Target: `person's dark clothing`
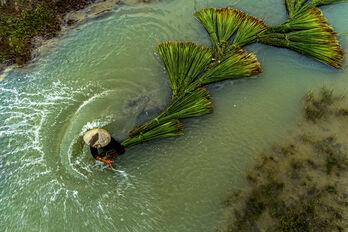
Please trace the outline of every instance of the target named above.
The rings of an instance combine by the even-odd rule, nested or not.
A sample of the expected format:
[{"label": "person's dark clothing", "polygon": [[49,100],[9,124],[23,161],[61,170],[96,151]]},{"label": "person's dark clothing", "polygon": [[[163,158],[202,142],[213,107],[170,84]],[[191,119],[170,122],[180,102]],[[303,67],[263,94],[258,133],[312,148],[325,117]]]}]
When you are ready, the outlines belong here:
[{"label": "person's dark clothing", "polygon": [[121,155],[125,153],[125,150],[123,146],[114,139],[112,137],[110,143],[106,146],[102,148],[96,148],[90,147],[90,148],[92,155],[95,159],[99,156],[103,157],[107,155],[113,155],[116,153],[119,155]]}]

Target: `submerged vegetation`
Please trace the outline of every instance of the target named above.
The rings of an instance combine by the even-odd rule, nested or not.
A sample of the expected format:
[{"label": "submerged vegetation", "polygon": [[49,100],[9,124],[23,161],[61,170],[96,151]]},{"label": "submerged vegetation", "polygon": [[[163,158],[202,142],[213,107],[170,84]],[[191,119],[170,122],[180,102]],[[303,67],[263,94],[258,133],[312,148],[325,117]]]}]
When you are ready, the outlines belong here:
[{"label": "submerged vegetation", "polygon": [[[331,231],[346,231],[348,219],[347,191],[348,163],[348,144],[346,140],[346,132],[348,128],[348,119],[346,115],[336,114],[343,109],[347,103],[342,97],[334,94],[332,90],[324,88],[317,95],[312,92],[308,93],[305,98],[304,115],[304,122],[299,129],[286,145],[277,145],[270,151],[263,153],[261,158],[247,177],[250,187],[250,191],[237,192],[225,202],[228,212],[231,212],[228,225],[219,231],[287,231],[299,232],[320,231],[324,232]],[[314,105],[318,106],[323,113],[322,117],[316,119],[314,124],[312,119],[308,119],[307,108]]]},{"label": "submerged vegetation", "polygon": [[[262,72],[261,66],[254,55],[240,48],[252,43],[259,42],[274,46],[289,48],[325,63],[335,68],[340,68],[344,55],[332,27],[328,25],[327,21],[318,7],[316,6],[341,2],[336,0],[315,0],[311,1],[293,0],[286,0],[289,19],[281,25],[270,27],[263,21],[244,12],[230,8],[206,8],[193,14],[204,27],[211,38],[212,49],[190,42],[167,42],[158,44],[158,49],[164,65],[172,91],[172,100],[168,107],[156,118],[137,127],[130,132],[127,139],[121,144],[126,147],[132,146],[149,140],[182,134],[182,127],[173,134],[173,129],[168,122],[185,118],[205,115],[214,112],[209,93],[203,86],[228,79],[254,77]],[[306,110],[308,120],[314,121],[322,117],[325,113],[322,107],[326,106],[329,96],[325,96],[318,102],[312,102]],[[347,115],[348,110],[340,113]],[[162,130],[156,130],[159,126]]]},{"label": "submerged vegetation", "polygon": [[[326,117],[332,113],[331,110],[332,110],[330,106],[344,99],[343,96],[334,96],[333,94],[333,90],[328,90],[327,88],[323,87],[318,97],[316,97],[312,91],[308,92],[305,97],[305,104],[306,102],[305,111],[305,119],[314,122],[324,117]],[[339,109],[338,113],[344,114],[344,113],[346,109],[344,107],[343,109]]]}]

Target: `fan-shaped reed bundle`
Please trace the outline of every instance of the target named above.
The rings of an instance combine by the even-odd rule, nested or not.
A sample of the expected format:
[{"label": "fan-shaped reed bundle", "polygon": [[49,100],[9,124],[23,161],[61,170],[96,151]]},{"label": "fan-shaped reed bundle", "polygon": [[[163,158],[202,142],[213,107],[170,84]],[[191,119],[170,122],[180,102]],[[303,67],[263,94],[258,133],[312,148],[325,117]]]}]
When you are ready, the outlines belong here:
[{"label": "fan-shaped reed bundle", "polygon": [[[212,50],[189,42],[167,42],[158,44],[159,54],[161,55],[171,87],[173,91],[172,100],[169,106],[158,116],[154,119],[139,126],[129,132],[129,138],[135,138],[150,131],[159,126],[173,120],[195,117],[205,115],[213,112],[213,107],[210,100],[210,96],[207,90],[200,87],[211,83],[216,82],[231,78],[240,78],[247,77],[261,73],[261,65],[257,62],[256,57],[237,47],[223,57],[222,61],[209,65],[212,61]],[[199,76],[205,72],[201,77]]]},{"label": "fan-shaped reed bundle", "polygon": [[236,36],[233,43],[233,47],[239,46],[240,47],[247,45],[251,43],[256,42],[258,35],[268,29],[268,27],[262,20],[249,15],[246,13],[235,9],[229,8],[223,8],[219,9],[211,8],[207,8],[200,11],[195,12],[194,14],[199,21],[200,21],[207,31],[211,39],[214,51],[217,58],[222,58],[229,44],[228,42],[231,37],[237,32]]},{"label": "fan-shaped reed bundle", "polygon": [[161,43],[157,46],[160,54],[168,76],[173,93],[173,100],[176,96],[180,96],[197,76],[204,71],[211,62],[213,57],[213,53],[211,49],[189,42],[168,42],[164,43]]},{"label": "fan-shaped reed bundle", "polygon": [[340,68],[344,57],[343,49],[340,47],[337,35],[329,25],[321,10],[315,7],[319,5],[335,3],[341,1],[323,0],[314,0],[307,3],[309,1],[299,0],[286,0],[286,4],[289,15],[290,18],[283,24],[270,28],[269,31],[260,35],[258,41],[269,45],[287,48],[308,56],[335,68]]},{"label": "fan-shaped reed bundle", "polygon": [[[246,13],[232,8],[207,8],[194,13],[195,17],[203,24],[211,39],[213,50],[190,42],[173,42],[159,43],[158,48],[173,92],[171,104],[156,118],[137,127],[129,133],[129,138],[121,144],[128,147],[150,140],[183,134],[182,124],[177,120],[187,118],[205,115],[213,112],[213,108],[208,91],[201,87],[208,84],[234,78],[251,77],[263,72],[255,56],[240,48],[256,41],[273,46],[288,48],[336,68],[340,67],[344,55],[336,34],[328,24],[321,11],[316,6],[348,1],[348,0],[285,0],[289,18],[285,23],[270,28],[260,19],[250,16]],[[234,34],[234,40],[230,41]]]},{"label": "fan-shaped reed bundle", "polygon": [[137,136],[129,138],[120,144],[126,148],[129,147],[145,142],[150,141],[155,139],[164,138],[172,136],[183,135],[183,127],[179,120],[175,120],[159,125],[156,127],[149,130],[144,133],[138,134]]}]

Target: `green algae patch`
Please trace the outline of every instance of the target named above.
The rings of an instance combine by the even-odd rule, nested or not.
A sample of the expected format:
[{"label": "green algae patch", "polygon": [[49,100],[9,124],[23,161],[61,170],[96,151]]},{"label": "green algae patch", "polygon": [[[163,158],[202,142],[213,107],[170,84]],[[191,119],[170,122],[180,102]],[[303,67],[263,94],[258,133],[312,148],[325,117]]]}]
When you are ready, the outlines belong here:
[{"label": "green algae patch", "polygon": [[[221,226],[218,231],[319,231],[343,231],[347,228],[348,208],[347,201],[348,191],[348,156],[347,150],[348,144],[347,139],[348,119],[345,113],[348,102],[344,97],[335,94],[333,90],[323,88],[316,94],[310,91],[304,98],[303,119],[298,129],[291,135],[286,143],[272,147],[269,151],[262,153],[251,172],[247,174],[248,190],[237,191],[224,202],[228,216],[227,225]],[[307,112],[310,107],[311,113]]]}]

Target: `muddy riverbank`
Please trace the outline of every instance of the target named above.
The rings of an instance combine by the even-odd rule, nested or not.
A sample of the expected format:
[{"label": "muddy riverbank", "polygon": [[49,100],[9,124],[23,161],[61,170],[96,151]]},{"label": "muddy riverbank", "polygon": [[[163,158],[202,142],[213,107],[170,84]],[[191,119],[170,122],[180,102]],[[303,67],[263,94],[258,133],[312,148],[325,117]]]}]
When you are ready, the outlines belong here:
[{"label": "muddy riverbank", "polygon": [[142,3],[149,3],[149,0],[105,0],[101,1],[95,0],[61,0],[57,1],[49,0],[34,0],[26,1],[22,0],[8,1],[4,0],[0,4],[0,71],[9,65],[16,64],[22,66],[32,59],[34,49],[41,45],[43,41],[50,39],[58,35],[61,30],[89,17],[97,17],[105,12],[110,11],[118,5],[126,4],[131,5]]}]

